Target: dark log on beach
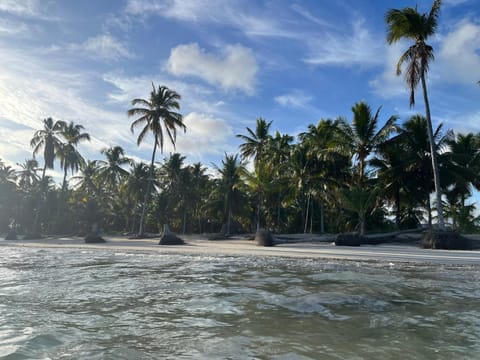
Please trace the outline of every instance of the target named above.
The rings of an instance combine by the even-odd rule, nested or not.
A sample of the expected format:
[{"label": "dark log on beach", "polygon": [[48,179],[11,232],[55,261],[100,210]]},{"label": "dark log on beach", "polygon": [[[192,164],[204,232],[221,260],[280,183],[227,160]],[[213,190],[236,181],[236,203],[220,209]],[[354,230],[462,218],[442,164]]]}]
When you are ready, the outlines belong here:
[{"label": "dark log on beach", "polygon": [[422,248],[433,249],[458,250],[471,250],[473,246],[471,240],[465,237],[454,231],[431,231],[427,232],[422,240]]},{"label": "dark log on beach", "polygon": [[341,233],[336,236],[335,241],[335,245],[338,246],[359,246],[364,243],[364,239],[363,238],[360,234],[356,233]]},{"label": "dark log on beach", "polygon": [[184,245],[185,243],[183,240],[174,234],[170,232],[166,233],[160,238],[159,245]]},{"label": "dark log on beach", "polygon": [[256,232],[255,239],[257,246],[274,246],[275,244],[274,238],[273,238],[272,234],[267,230],[261,229]]}]

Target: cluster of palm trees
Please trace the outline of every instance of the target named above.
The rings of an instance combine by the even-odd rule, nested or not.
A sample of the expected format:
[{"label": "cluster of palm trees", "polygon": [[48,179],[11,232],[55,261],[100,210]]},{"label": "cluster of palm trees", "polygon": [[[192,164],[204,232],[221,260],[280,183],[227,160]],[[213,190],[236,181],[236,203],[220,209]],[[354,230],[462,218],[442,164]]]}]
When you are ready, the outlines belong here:
[{"label": "cluster of palm trees", "polygon": [[[134,99],[127,115],[135,118],[131,125],[132,134],[138,130],[137,145],[141,144],[151,134],[154,140],[150,163],[136,162],[127,156],[121,147],[115,146],[102,150],[103,159],[85,160],[78,150],[78,144],[91,138],[81,125],[48,118],[43,121],[43,129],[36,131],[31,141],[34,157],[15,169],[0,162],[0,233],[12,228],[29,234],[48,233],[86,233],[93,222],[107,231],[128,232],[142,236],[147,232],[158,232],[166,223],[176,232],[222,232],[226,234],[241,231],[252,231],[264,227],[280,232],[306,232],[379,231],[417,227],[423,222],[444,228],[444,215],[454,228],[464,231],[477,231],[480,225],[474,204],[467,202],[474,188],[480,189],[477,175],[480,169],[480,134],[455,134],[452,130],[444,131],[441,125],[433,129],[425,79],[429,63],[433,58],[433,49],[424,41],[435,32],[441,1],[435,0],[429,14],[420,14],[416,8],[392,9],[386,15],[389,44],[404,38],[415,40],[398,61],[397,74],[401,74],[402,66],[406,63],[406,82],[411,92],[409,105],[414,106],[416,86],[421,83],[426,110],[424,115],[414,115],[400,124],[396,115],[380,122],[381,107],[374,112],[366,102],[355,103],[352,109],[352,118],[323,119],[296,137],[271,131],[272,122],[258,117],[256,127],[236,136],[242,141],[238,154],[226,154],[220,165],[214,165],[214,175],[207,173],[207,167],[199,163],[187,165],[185,156],[178,153],[171,154],[161,162],[156,161],[158,149],[163,153],[165,138],[175,145],[177,130],[186,130],[180,110],[180,94],[164,86],[152,87],[149,99]],[[62,186],[57,186],[45,170],[53,168],[57,159],[63,172]],[[42,169],[34,156],[43,154],[44,163]]]},{"label": "cluster of palm trees", "polygon": [[[91,221],[97,221],[105,231],[136,233],[157,232],[167,223],[176,232],[218,232],[231,233],[266,227],[279,232],[302,232],[383,231],[416,227],[423,221],[433,223],[435,219],[430,196],[435,189],[428,136],[428,123],[424,116],[416,114],[399,125],[397,117],[389,117],[380,128],[381,109],[374,111],[364,101],[353,105],[351,122],[344,118],[320,120],[316,125],[311,125],[296,137],[271,131],[272,122],[258,118],[254,129],[246,128],[245,133],[237,136],[242,140],[238,154],[227,154],[211,175],[201,163],[187,165],[185,156],[174,152],[160,162],[136,162],[126,156],[122,147],[116,146],[101,151],[102,159],[84,160],[74,145],[88,137],[81,126],[45,118],[44,129],[35,132],[32,142],[35,154],[43,148],[45,163],[43,167],[33,158],[15,168],[0,163],[2,233],[10,226],[29,233],[77,233],[86,232]],[[465,231],[475,231],[479,224],[474,205],[467,202],[474,188],[480,188],[477,175],[480,168],[480,134],[455,134],[439,127],[433,132],[442,186],[444,214],[453,227]],[[74,174],[57,186],[45,171],[52,163],[47,155],[52,143],[54,150],[53,160]],[[66,131],[77,136],[63,135]],[[147,107],[153,109],[157,105],[151,104]]]}]

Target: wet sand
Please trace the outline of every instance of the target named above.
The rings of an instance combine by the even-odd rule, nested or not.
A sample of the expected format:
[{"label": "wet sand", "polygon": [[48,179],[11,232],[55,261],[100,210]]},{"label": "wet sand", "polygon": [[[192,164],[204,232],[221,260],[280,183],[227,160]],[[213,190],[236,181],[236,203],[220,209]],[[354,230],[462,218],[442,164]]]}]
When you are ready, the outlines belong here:
[{"label": "wet sand", "polygon": [[414,263],[430,263],[464,265],[480,265],[480,251],[463,251],[422,249],[415,245],[395,244],[371,245],[363,245],[359,247],[342,247],[336,246],[329,242],[305,242],[281,244],[271,247],[257,247],[254,241],[246,240],[223,240],[211,241],[204,239],[199,236],[192,235],[190,236],[180,236],[186,241],[186,245],[176,246],[170,246],[158,245],[159,238],[143,239],[130,239],[118,236],[104,236],[106,243],[96,244],[85,244],[84,239],[79,237],[47,238],[36,240],[6,240],[0,239],[0,246],[44,248],[100,249],[104,250],[154,252],[161,254],[192,254],[234,256],[271,256],[304,258],[367,261]]}]

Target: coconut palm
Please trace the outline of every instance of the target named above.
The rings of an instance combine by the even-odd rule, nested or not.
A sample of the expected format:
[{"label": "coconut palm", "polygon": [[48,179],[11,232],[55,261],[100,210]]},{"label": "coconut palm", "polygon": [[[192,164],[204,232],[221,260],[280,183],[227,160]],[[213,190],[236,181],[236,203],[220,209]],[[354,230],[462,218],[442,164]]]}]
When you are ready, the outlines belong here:
[{"label": "coconut palm", "polygon": [[373,116],[370,106],[363,102],[359,102],[352,107],[353,117],[352,124],[349,124],[345,119],[341,118],[337,120],[337,134],[333,148],[343,154],[352,156],[354,155],[359,165],[358,175],[360,183],[362,183],[365,173],[366,160],[369,155],[388,139],[389,136],[397,129],[396,124],[397,116],[391,116],[377,132],[377,129],[381,107],[379,107]]},{"label": "coconut palm", "polygon": [[68,170],[70,170],[73,175],[80,167],[84,162],[83,158],[76,148],[79,143],[83,141],[90,141],[90,134],[83,132],[84,126],[71,122],[67,124],[65,123],[60,133],[66,142],[61,145],[58,151],[58,156],[60,159],[60,165],[64,172],[62,184],[62,195],[66,189],[66,179]]},{"label": "coconut palm", "polygon": [[102,149],[100,153],[105,154],[106,160],[98,160],[97,163],[99,167],[99,175],[103,181],[107,183],[110,190],[113,190],[120,182],[124,178],[128,175],[128,171],[122,167],[128,164],[131,164],[132,160],[124,156],[124,149],[120,146],[109,147],[111,148]]},{"label": "coconut palm", "polygon": [[244,141],[244,143],[240,145],[240,149],[242,157],[246,159],[249,158],[253,158],[255,164],[261,161],[265,151],[266,145],[270,137],[269,132],[272,121],[268,122],[262,118],[258,118],[256,121],[256,127],[255,131],[254,131],[248,127],[246,129],[249,135],[244,135],[240,134],[236,135],[236,136]]},{"label": "coconut palm", "polygon": [[449,150],[447,156],[454,168],[451,174],[453,179],[451,188],[449,191],[450,195],[455,197],[460,198],[460,204],[464,207],[466,198],[472,194],[472,185],[478,190],[480,187],[480,182],[478,178],[478,174],[480,170],[480,148],[473,134],[469,133],[470,134],[458,134],[448,141]]},{"label": "coconut palm", "polygon": [[33,149],[33,157],[43,149],[44,165],[42,175],[42,183],[44,181],[46,169],[53,169],[54,165],[54,161],[58,151],[60,150],[62,142],[60,137],[63,130],[66,126],[65,122],[61,120],[54,121],[51,117],[49,117],[43,120],[44,128],[35,132],[30,144]]},{"label": "coconut palm", "polygon": [[19,165],[21,169],[16,172],[18,179],[18,185],[20,189],[24,192],[28,192],[32,190],[40,182],[40,178],[36,172],[40,170],[38,166],[38,161],[35,159],[27,159],[24,163],[16,165]]},{"label": "coconut palm", "polygon": [[186,127],[183,121],[182,115],[174,111],[180,109],[179,101],[181,97],[179,94],[165,86],[159,86],[157,89],[152,82],[152,90],[150,94],[150,99],[133,99],[131,103],[133,107],[127,111],[127,116],[139,116],[131,125],[131,130],[133,134],[136,128],[141,128],[140,132],[137,139],[137,145],[139,145],[144,141],[147,134],[150,132],[154,135],[154,143],[150,166],[148,187],[145,194],[139,228],[139,236],[143,235],[144,231],[144,220],[150,191],[152,186],[154,171],[154,163],[158,145],[163,154],[164,138],[166,134],[175,147],[177,127],[185,131]]},{"label": "coconut palm", "polygon": [[241,195],[240,193],[240,189],[243,183],[241,179],[241,174],[245,172],[243,164],[239,162],[238,155],[231,155],[225,154],[225,157],[222,161],[222,169],[215,165],[214,166],[221,176],[219,190],[223,195],[227,221],[227,226],[226,235],[230,235],[231,221],[234,209],[234,204],[238,204]]},{"label": "coconut palm", "polygon": [[86,160],[88,161],[83,163],[80,167],[80,171],[78,175],[72,177],[76,189],[83,194],[85,198],[95,197],[99,195],[101,192],[98,179],[98,166],[96,161]]},{"label": "coconut palm", "polygon": [[46,179],[46,169],[54,169],[54,161],[60,150],[61,150],[62,142],[60,137],[63,129],[66,127],[66,123],[61,120],[55,121],[50,117],[43,120],[43,124],[44,128],[35,132],[30,144],[33,149],[33,157],[43,149],[44,165],[41,180],[41,192],[38,198],[33,228],[33,232],[38,233],[39,215],[41,200],[41,194],[46,195],[48,186]]},{"label": "coconut palm", "polygon": [[413,40],[414,44],[409,47],[402,55],[397,64],[397,75],[401,75],[403,63],[406,63],[405,81],[410,91],[410,106],[415,105],[415,90],[420,82],[422,87],[428,128],[428,134],[435,188],[438,222],[439,228],[444,228],[444,221],[442,209],[440,175],[436,153],[432,123],[426,81],[426,75],[428,71],[430,61],[434,60],[433,48],[425,42],[429,37],[435,34],[438,24],[438,20],[441,4],[441,0],[434,0],[429,13],[419,13],[416,8],[407,7],[403,9],[391,9],[386,13],[387,33],[387,40],[390,45],[402,39]]},{"label": "coconut palm", "polygon": [[[410,198],[414,199],[426,206],[429,218],[429,225],[431,225],[430,193],[434,192],[435,186],[432,175],[433,171],[431,165],[431,149],[427,134],[428,128],[426,117],[421,115],[414,115],[405,122],[399,130],[399,136],[402,140],[403,145],[403,159],[408,176],[406,178],[407,182],[406,187]],[[441,149],[446,149],[447,141],[451,135],[447,132],[446,136],[442,134],[442,125],[438,125],[433,135],[434,143],[434,147],[437,151]]]}]

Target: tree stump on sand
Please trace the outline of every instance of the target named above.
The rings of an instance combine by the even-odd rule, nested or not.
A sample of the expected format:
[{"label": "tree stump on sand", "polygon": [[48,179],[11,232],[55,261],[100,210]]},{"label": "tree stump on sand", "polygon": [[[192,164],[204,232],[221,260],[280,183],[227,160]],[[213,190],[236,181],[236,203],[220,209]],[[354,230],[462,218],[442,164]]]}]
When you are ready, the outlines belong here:
[{"label": "tree stump on sand", "polygon": [[335,241],[335,245],[338,246],[359,246],[364,243],[363,242],[363,237],[357,233],[341,233],[336,236]]},{"label": "tree stump on sand", "polygon": [[185,243],[182,239],[178,237],[174,234],[170,232],[166,233],[160,238],[159,245],[184,245]]},{"label": "tree stump on sand", "polygon": [[17,240],[17,235],[15,231],[13,230],[9,230],[4,239],[7,240]]},{"label": "tree stump on sand", "polygon": [[89,234],[88,233],[84,239],[86,244],[87,243],[106,243],[106,241],[97,233],[90,233]]},{"label": "tree stump on sand", "polygon": [[270,231],[261,229],[256,232],[255,239],[257,246],[263,246],[265,247],[270,246],[274,246],[274,239]]},{"label": "tree stump on sand", "polygon": [[472,250],[472,244],[471,240],[467,238],[462,236],[458,233],[454,231],[430,231],[432,232],[427,232],[422,240],[421,248],[430,249],[460,250]]}]

